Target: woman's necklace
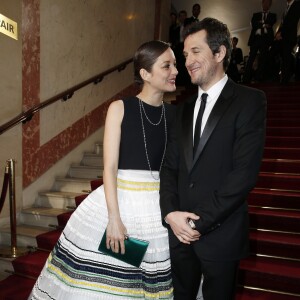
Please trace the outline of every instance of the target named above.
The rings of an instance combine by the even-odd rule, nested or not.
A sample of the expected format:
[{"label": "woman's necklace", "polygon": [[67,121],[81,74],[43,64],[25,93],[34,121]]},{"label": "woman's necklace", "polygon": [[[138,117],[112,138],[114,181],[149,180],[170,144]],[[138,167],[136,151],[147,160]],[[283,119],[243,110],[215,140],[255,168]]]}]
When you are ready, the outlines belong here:
[{"label": "woman's necklace", "polygon": [[160,173],[165,155],[167,142],[167,128],[165,111],[165,107],[163,101],[162,104],[162,111],[160,119],[157,123],[153,123],[149,118],[146,113],[145,109],[143,105],[143,101],[142,100],[138,98],[139,100],[139,104],[141,120],[143,135],[145,149],[146,157],[148,165],[152,178],[156,180],[159,180],[159,175],[157,179],[154,175],[153,175],[150,163],[149,156],[147,148],[147,143],[145,131],[143,116],[143,112],[148,121],[151,125],[158,126],[161,122],[163,118],[164,120],[165,140],[163,156],[160,164],[159,173]]}]

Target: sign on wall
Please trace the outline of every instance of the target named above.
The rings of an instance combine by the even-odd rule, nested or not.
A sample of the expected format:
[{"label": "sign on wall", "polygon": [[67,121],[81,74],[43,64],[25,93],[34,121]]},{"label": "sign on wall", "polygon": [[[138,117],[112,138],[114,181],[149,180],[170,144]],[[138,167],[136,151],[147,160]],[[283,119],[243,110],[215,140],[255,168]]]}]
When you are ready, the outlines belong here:
[{"label": "sign on wall", "polygon": [[17,29],[17,23],[14,21],[8,18],[1,14],[0,15],[0,32],[14,39],[18,40]]}]

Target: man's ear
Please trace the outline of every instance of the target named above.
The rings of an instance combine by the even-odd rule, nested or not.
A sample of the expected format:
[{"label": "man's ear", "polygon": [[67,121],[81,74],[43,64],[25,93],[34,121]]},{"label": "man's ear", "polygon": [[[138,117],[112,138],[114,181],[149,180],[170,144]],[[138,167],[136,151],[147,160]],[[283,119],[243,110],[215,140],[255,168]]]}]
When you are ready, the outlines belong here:
[{"label": "man's ear", "polygon": [[146,70],[142,68],[141,70],[140,68],[140,72],[139,70],[141,78],[145,81],[148,81],[150,77],[150,73]]},{"label": "man's ear", "polygon": [[216,57],[218,62],[222,62],[225,56],[227,51],[225,46],[223,45],[222,44],[219,48],[219,52],[216,53],[215,56]]}]

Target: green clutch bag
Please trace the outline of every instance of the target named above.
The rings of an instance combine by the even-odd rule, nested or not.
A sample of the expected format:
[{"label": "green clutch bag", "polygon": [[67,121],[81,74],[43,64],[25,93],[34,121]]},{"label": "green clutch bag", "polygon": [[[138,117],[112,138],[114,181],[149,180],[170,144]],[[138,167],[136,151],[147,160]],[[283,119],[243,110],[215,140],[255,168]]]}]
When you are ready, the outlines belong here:
[{"label": "green clutch bag", "polygon": [[111,249],[107,249],[106,244],[106,229],[101,240],[98,250],[110,256],[127,263],[136,267],[139,267],[143,259],[149,244],[149,241],[142,240],[137,238],[127,237],[124,242],[125,242],[125,252],[124,254],[118,253],[113,252]]}]

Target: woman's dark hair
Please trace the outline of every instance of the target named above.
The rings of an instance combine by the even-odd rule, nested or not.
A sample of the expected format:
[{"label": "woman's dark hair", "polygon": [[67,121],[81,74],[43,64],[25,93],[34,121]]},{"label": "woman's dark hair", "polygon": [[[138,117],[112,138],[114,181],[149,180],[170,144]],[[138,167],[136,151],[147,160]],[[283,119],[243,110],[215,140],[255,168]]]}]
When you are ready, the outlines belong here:
[{"label": "woman's dark hair", "polygon": [[151,72],[153,64],[156,62],[157,58],[167,50],[171,46],[167,43],[162,41],[157,40],[153,40],[145,43],[140,46],[135,53],[133,62],[134,64],[134,79],[136,83],[142,85],[144,82],[140,75],[140,70],[144,68],[147,72]]},{"label": "woman's dark hair", "polygon": [[184,40],[188,36],[202,30],[205,30],[207,34],[206,39],[207,43],[213,54],[217,54],[220,50],[220,46],[225,46],[226,50],[226,54],[223,61],[223,67],[225,72],[229,64],[232,49],[231,38],[227,25],[214,18],[205,18],[199,22],[195,22],[187,28],[184,34]]}]

